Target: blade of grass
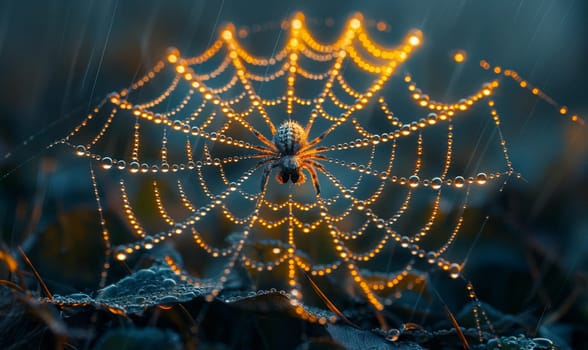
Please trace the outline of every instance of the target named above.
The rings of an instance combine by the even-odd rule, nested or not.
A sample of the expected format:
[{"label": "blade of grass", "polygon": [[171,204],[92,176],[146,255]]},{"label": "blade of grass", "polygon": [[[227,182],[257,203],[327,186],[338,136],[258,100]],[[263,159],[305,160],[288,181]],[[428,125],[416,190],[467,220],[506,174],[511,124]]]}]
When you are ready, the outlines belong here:
[{"label": "blade of grass", "polygon": [[322,291],[319,286],[315,283],[305,271],[303,271],[312,288],[325,304],[329,310],[330,310],[343,320],[347,324],[357,329],[362,329],[356,325],[347,318],[329,299]]},{"label": "blade of grass", "polygon": [[45,294],[49,299],[53,299],[53,296],[49,289],[32,263],[26,254],[20,246],[19,245],[18,249],[22,257],[33,273],[35,277],[41,286]]}]

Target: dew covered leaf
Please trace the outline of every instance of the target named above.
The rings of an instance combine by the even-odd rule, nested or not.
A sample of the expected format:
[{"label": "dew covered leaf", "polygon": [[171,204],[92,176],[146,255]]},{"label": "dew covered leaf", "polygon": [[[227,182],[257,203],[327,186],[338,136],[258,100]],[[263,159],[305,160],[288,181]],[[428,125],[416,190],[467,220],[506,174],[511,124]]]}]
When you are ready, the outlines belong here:
[{"label": "dew covered leaf", "polygon": [[70,305],[81,304],[120,310],[125,313],[136,314],[142,314],[148,308],[163,305],[172,305],[190,301],[196,298],[210,293],[210,288],[199,288],[188,282],[183,280],[168,267],[154,265],[149,268],[140,270],[98,291],[95,298],[79,293],[62,296],[57,294],[51,302],[62,305]]}]

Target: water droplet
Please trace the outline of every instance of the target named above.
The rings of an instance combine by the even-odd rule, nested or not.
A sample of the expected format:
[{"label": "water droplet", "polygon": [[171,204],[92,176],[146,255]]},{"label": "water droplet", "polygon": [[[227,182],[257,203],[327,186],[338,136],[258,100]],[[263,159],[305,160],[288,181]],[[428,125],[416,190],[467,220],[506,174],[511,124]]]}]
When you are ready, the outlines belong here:
[{"label": "water droplet", "polygon": [[69,295],[70,298],[74,299],[79,302],[87,302],[92,300],[92,298],[86,294],[84,293],[74,293]]},{"label": "water droplet", "polygon": [[85,146],[81,145],[79,145],[75,147],[75,149],[76,155],[80,156],[84,156],[86,154],[86,150]]},{"label": "water droplet", "polygon": [[[359,211],[361,211],[365,209],[365,206],[363,201],[358,201],[357,204],[356,209]],[[326,216],[325,214],[324,216]]]},{"label": "water droplet", "polygon": [[426,258],[428,263],[430,264],[434,264],[436,261],[436,253],[432,251],[430,251],[426,253]]},{"label": "water droplet", "polygon": [[552,349],[553,347],[553,343],[550,339],[544,338],[533,338],[532,341],[536,344],[534,345],[538,347],[541,349]]},{"label": "water droplet", "polygon": [[158,304],[161,305],[170,305],[179,303],[181,301],[175,296],[171,295],[167,295],[158,300]]},{"label": "water droplet", "polygon": [[123,261],[127,259],[127,255],[125,253],[121,252],[120,252],[116,254],[116,259],[119,261]]},{"label": "water droplet", "polygon": [[442,180],[438,177],[436,177],[431,180],[431,188],[436,189],[434,190],[440,189],[442,185]]},{"label": "water droplet", "polygon": [[417,175],[411,175],[408,180],[408,184],[411,188],[415,188],[418,187],[420,179],[419,178]]},{"label": "water droplet", "polygon": [[393,328],[389,330],[388,329],[387,335],[386,333],[385,339],[390,342],[395,342],[399,339],[400,335],[400,331],[397,329]]},{"label": "water droplet", "polygon": [[126,162],[123,160],[119,160],[117,163],[117,168],[120,170],[124,170],[126,166]]},{"label": "water droplet", "polygon": [[456,176],[453,182],[454,186],[457,188],[463,188],[465,184],[465,179],[461,176]]},{"label": "water droplet", "polygon": [[454,279],[458,278],[460,274],[461,268],[461,266],[460,265],[456,263],[452,263],[449,267],[449,271],[448,269],[451,278]]},{"label": "water droplet", "polygon": [[152,249],[154,245],[153,242],[153,238],[150,236],[148,235],[144,237],[143,247],[148,250]]},{"label": "water droplet", "polygon": [[175,224],[173,232],[178,235],[182,233],[183,232],[183,228],[181,224]]},{"label": "water droplet", "polygon": [[101,163],[102,161],[102,168],[106,170],[111,169],[114,163],[113,160],[109,157],[103,157]]},{"label": "water droplet", "polygon": [[169,288],[176,286],[176,284],[177,284],[175,280],[170,278],[167,278],[163,280],[162,283],[163,286]]},{"label": "water droplet", "polygon": [[477,173],[476,180],[477,184],[482,185],[486,184],[487,182],[487,175],[484,173],[479,173],[478,175]]},{"label": "water droplet", "polygon": [[132,173],[137,173],[139,171],[140,165],[138,162],[134,161],[133,160],[130,164],[129,162],[129,171]]}]

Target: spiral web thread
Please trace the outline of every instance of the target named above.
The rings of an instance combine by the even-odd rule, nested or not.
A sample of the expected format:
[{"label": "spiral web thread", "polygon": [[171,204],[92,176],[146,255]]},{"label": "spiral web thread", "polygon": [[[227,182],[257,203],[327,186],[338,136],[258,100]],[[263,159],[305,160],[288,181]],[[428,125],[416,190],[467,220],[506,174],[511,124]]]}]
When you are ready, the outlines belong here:
[{"label": "spiral web thread", "polygon": [[[287,22],[288,35],[283,48],[268,58],[252,55],[237,40],[234,26],[229,25],[206,51],[195,57],[183,57],[177,49],[170,49],[166,57],[128,88],[112,94],[98,105],[62,142],[73,147],[77,155],[98,161],[103,172],[117,174],[122,216],[137,238],[135,242],[113,247],[103,213],[95,172],[91,172],[102,225],[107,257],[102,278],[104,283],[112,259],[123,261],[138,251],[147,251],[177,235],[189,233],[202,252],[223,262],[219,275],[205,282],[210,289],[209,300],[220,293],[236,263],[255,273],[283,270],[292,300],[302,300],[301,283],[302,270],[311,276],[326,276],[342,269],[372,307],[380,311],[401,291],[424,282],[423,275],[404,283],[418,261],[438,267],[458,279],[464,264],[446,258],[446,253],[461,232],[471,191],[492,183],[502,185],[515,173],[500,127],[500,117],[492,98],[500,79],[490,81],[472,95],[453,103],[434,102],[416,86],[409,74],[403,76],[410,102],[427,116],[413,121],[402,121],[391,112],[384,89],[389,80],[422,42],[422,33],[413,30],[396,47],[386,48],[371,41],[360,14],[350,18],[338,40],[323,44],[310,33],[300,12]],[[278,126],[286,120],[295,120],[305,127],[311,141],[320,139],[316,153],[323,155],[319,176],[323,191],[317,196],[309,182],[299,187],[276,184],[272,178],[260,187],[266,148]],[[478,104],[486,108],[499,137],[504,169],[449,176],[454,162],[454,121]],[[425,172],[425,132],[435,128],[444,128],[444,142],[433,151],[441,155],[442,165],[432,177]],[[566,115],[569,111],[513,72],[481,61],[482,68],[494,72],[497,77],[509,77]],[[150,204],[157,215],[145,215],[128,192],[141,181],[150,181]],[[428,211],[417,225],[411,220],[412,231],[400,225],[420,192],[428,201]],[[439,222],[444,192],[461,197],[449,230]],[[404,262],[397,272],[382,271],[378,257],[406,252]],[[367,108],[385,118],[373,132],[360,115]],[[407,155],[398,151],[399,145],[410,140],[414,145],[411,167],[397,159]],[[197,285],[205,283],[183,271],[169,255],[164,260],[183,278]],[[446,234],[442,245],[425,244],[437,224]],[[322,237],[321,243],[305,244],[313,235]],[[466,285],[471,299],[478,300],[471,285]],[[368,236],[369,248],[355,243]],[[329,249],[327,262],[319,256]],[[584,122],[574,114],[572,121]],[[167,84],[164,90],[155,87]]]}]

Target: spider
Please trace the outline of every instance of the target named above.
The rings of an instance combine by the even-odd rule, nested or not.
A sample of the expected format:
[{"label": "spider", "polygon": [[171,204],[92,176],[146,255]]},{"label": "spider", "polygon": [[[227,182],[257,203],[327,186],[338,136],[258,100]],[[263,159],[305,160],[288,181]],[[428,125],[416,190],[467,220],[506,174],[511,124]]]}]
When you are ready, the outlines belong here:
[{"label": "spider", "polygon": [[262,191],[265,186],[269,175],[274,168],[280,168],[280,172],[276,175],[276,179],[280,184],[284,184],[290,181],[295,184],[301,184],[305,182],[306,177],[302,171],[304,169],[310,174],[317,196],[321,193],[316,169],[322,172],[325,171],[322,165],[315,160],[320,159],[326,159],[326,157],[317,154],[327,149],[322,147],[313,147],[317,144],[326,136],[327,131],[309,142],[308,139],[308,126],[305,130],[297,121],[288,120],[279,126],[271,141],[255,130],[255,135],[267,146],[267,151],[259,155],[268,157],[260,162],[258,166],[265,166],[261,182]]}]

